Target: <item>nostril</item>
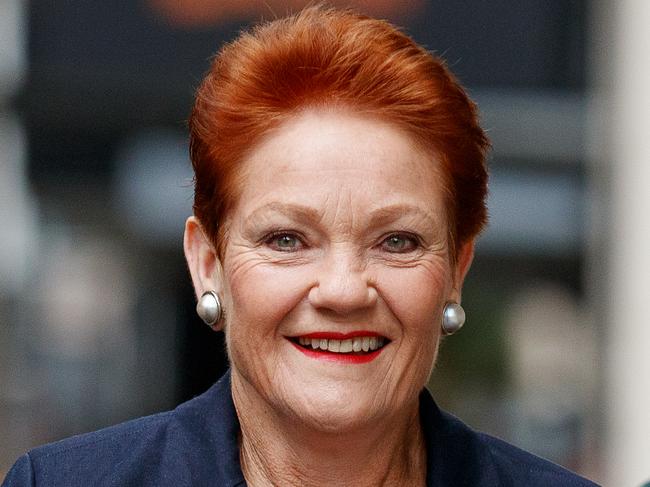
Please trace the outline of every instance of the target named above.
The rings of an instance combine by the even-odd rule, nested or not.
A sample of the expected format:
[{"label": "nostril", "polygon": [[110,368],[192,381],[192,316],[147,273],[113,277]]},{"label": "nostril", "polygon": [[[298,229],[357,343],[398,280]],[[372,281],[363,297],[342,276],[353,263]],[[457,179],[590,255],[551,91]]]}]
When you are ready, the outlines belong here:
[{"label": "nostril", "polygon": [[314,284],[309,293],[310,304],[318,308],[326,308],[338,313],[348,313],[356,309],[367,308],[373,305],[377,298],[377,293],[373,286],[365,264],[356,249],[350,248],[349,244],[337,243],[335,249],[331,250],[321,262],[319,268],[315,270],[315,279]]}]

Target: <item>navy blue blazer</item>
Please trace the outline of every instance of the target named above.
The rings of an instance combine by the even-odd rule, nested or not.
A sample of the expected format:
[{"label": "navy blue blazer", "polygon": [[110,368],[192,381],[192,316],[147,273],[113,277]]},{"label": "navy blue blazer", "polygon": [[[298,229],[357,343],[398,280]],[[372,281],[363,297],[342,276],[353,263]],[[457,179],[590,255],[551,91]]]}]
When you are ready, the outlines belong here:
[{"label": "navy blue blazer", "polygon": [[[44,486],[214,486],[233,487],[246,485],[240,466],[238,440],[239,425],[231,395],[230,377],[228,373],[205,393],[181,405],[174,410],[138,419],[98,431],[70,438],[34,449],[21,457],[7,475],[1,487]],[[421,419],[427,448],[427,486],[446,487],[544,486],[563,487],[593,486],[597,485],[554,464],[525,452],[498,439],[474,431],[454,417],[439,410],[426,389],[420,396]]]}]

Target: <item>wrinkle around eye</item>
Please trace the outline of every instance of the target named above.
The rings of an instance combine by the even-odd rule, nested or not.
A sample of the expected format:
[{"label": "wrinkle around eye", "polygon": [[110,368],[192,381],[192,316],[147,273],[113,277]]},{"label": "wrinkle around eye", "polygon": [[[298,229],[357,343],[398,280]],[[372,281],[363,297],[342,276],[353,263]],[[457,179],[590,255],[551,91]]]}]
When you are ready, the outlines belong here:
[{"label": "wrinkle around eye", "polygon": [[307,258],[299,252],[289,252],[275,251],[256,244],[246,242],[234,243],[231,242],[227,258],[228,260],[228,266],[234,276],[242,272],[247,272],[259,266],[276,264],[280,264],[286,266],[307,264]]},{"label": "wrinkle around eye", "polygon": [[439,245],[424,247],[421,246],[412,251],[403,253],[395,252],[389,252],[383,251],[375,252],[373,256],[373,261],[394,267],[412,268],[421,266],[438,265],[443,265],[443,263],[448,261],[448,254],[445,245],[441,243]]},{"label": "wrinkle around eye", "polygon": [[414,257],[413,253],[406,254],[392,253],[388,253],[388,255],[377,256],[373,260],[378,263],[389,266],[394,267],[410,268],[417,267],[423,265],[423,260],[420,255]]}]

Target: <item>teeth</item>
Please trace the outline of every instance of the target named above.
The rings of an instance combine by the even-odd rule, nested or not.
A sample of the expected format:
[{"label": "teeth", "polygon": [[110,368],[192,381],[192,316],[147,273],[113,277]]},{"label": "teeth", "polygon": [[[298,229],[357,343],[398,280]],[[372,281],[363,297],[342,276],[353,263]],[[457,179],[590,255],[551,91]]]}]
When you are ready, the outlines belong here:
[{"label": "teeth", "polygon": [[328,345],[327,349],[332,352],[339,352],[341,343],[340,340],[339,340],[332,339],[328,340]]},{"label": "teeth", "polygon": [[352,338],[347,340],[342,340],[340,346],[340,350],[338,350],[342,353],[348,353],[352,351],[353,349],[353,342]]},{"label": "teeth", "polygon": [[357,337],[350,339],[343,340],[300,337],[297,340],[300,345],[310,347],[314,350],[325,350],[330,352],[339,353],[365,352],[377,350],[383,347],[386,342],[385,337]]}]

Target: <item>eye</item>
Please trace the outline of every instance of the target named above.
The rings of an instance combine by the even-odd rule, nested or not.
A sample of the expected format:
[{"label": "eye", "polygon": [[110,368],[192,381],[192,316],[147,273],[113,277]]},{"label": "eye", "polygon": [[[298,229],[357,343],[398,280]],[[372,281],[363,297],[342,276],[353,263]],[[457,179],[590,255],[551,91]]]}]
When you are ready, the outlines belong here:
[{"label": "eye", "polygon": [[390,235],[383,240],[380,245],[383,250],[394,253],[407,253],[413,251],[419,247],[419,242],[416,237],[408,234],[400,233]]},{"label": "eye", "polygon": [[265,244],[274,250],[284,252],[294,252],[303,248],[304,244],[298,236],[292,233],[284,232],[277,232],[268,236],[265,240]]}]

